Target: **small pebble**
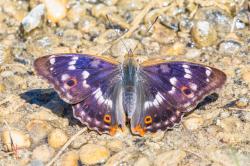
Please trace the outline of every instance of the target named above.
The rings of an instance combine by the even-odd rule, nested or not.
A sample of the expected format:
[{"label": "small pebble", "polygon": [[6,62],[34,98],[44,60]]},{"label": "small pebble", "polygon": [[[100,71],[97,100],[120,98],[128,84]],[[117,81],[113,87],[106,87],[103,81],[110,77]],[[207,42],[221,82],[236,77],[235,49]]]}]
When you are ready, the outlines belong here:
[{"label": "small pebble", "polygon": [[96,21],[93,17],[87,16],[83,16],[79,22],[78,24],[78,28],[81,32],[86,33],[90,32],[90,31],[98,25],[96,25]]},{"label": "small pebble", "polygon": [[81,43],[82,33],[80,31],[73,29],[68,29],[64,31],[63,34],[63,40],[62,42],[67,46],[69,46],[74,47],[72,46],[78,47],[76,46],[81,45]]},{"label": "small pebble", "polygon": [[242,72],[242,77],[244,81],[248,83],[249,86],[250,84],[250,70],[246,70],[246,72],[245,70],[243,74]]},{"label": "small pebble", "polygon": [[44,166],[43,162],[39,160],[33,160],[30,162],[30,166]]},{"label": "small pebble", "polygon": [[194,25],[191,32],[192,36],[193,39],[199,48],[204,47],[210,46],[216,43],[217,39],[217,34],[216,30],[215,30],[213,25],[206,21],[197,21]]},{"label": "small pebble", "polygon": [[48,143],[51,147],[55,148],[59,148],[63,146],[67,141],[68,140],[68,136],[65,133],[65,132],[60,129],[56,129],[52,130],[48,136]]},{"label": "small pebble", "polygon": [[147,56],[152,55],[158,55],[160,51],[160,46],[158,42],[155,42],[150,39],[152,38],[147,37],[149,38],[142,38],[144,39],[140,42],[142,43],[144,48],[145,48],[145,51]]},{"label": "small pebble", "polygon": [[[153,33],[151,38],[160,43],[164,45],[167,44],[171,44],[175,41],[177,40],[177,36],[176,32],[167,28],[161,24],[157,23],[155,23],[154,28],[155,29]],[[147,29],[146,32],[147,34]]]},{"label": "small pebble", "polygon": [[41,23],[41,19],[44,14],[45,8],[44,4],[39,4],[41,5],[38,5],[30,11],[26,17],[25,16],[23,20],[22,21],[22,25],[25,31],[28,32],[29,32],[34,29]]},{"label": "small pebble", "polygon": [[29,132],[32,139],[32,141],[35,145],[36,144],[43,139],[45,139],[50,131],[51,131],[52,128],[51,127],[46,121],[38,120],[33,120],[29,122],[26,126],[26,128]]},{"label": "small pebble", "polygon": [[141,10],[143,7],[144,6],[143,1],[131,0],[119,0],[118,5],[120,7],[124,9],[125,10]]},{"label": "small pebble", "polygon": [[114,5],[119,1],[117,0],[99,0],[101,1],[107,5],[110,6]]},{"label": "small pebble", "polygon": [[103,4],[99,4],[95,5],[95,6],[91,8],[91,11],[92,15],[96,17],[96,18],[105,17],[111,13],[115,13],[117,10],[117,8],[113,6],[107,6]]},{"label": "small pebble", "polygon": [[[216,148],[206,150],[206,152],[209,157],[209,159],[213,161],[214,163],[213,165],[231,166],[233,165],[244,166],[249,165],[250,161],[250,158],[248,153],[245,153],[240,150],[230,147],[226,147],[219,149],[218,147]],[[217,163],[219,164],[214,164]]]},{"label": "small pebble", "polygon": [[80,155],[80,159],[82,163],[82,164],[91,165],[92,165],[105,162],[108,158],[110,155],[110,151],[105,147],[100,145],[92,144],[89,144],[82,146],[79,153]]},{"label": "small pebble", "polygon": [[48,162],[53,156],[55,152],[55,150],[47,145],[41,145],[37,147],[33,150],[32,155],[32,159],[35,160],[41,161],[44,162]]},{"label": "small pebble", "polygon": [[85,137],[86,136],[80,135],[82,136],[78,136],[71,144],[71,147],[75,149],[79,149],[82,145],[87,143],[87,141]]},{"label": "small pebble", "polygon": [[158,155],[157,156],[154,163],[155,166],[162,166],[173,165],[177,165],[175,166],[179,165],[182,160],[186,157],[186,153],[184,151],[180,150],[172,150],[165,152],[161,153]]},{"label": "small pebble", "polygon": [[7,130],[6,130],[2,132],[1,137],[2,142],[6,151],[13,151],[13,145],[17,147],[18,148],[29,148],[31,146],[31,142],[30,137],[29,135],[22,132],[23,131],[14,130],[10,130],[10,132]]},{"label": "small pebble", "polygon": [[237,103],[235,103],[238,108],[246,108],[247,107],[249,103],[249,99],[244,97],[240,98],[240,99],[235,102]]},{"label": "small pebble", "polygon": [[3,63],[8,63],[10,61],[11,57],[11,53],[9,48],[5,47],[5,46],[0,44],[0,65],[5,64]]},{"label": "small pebble", "polygon": [[128,163],[128,165],[133,165],[134,163],[134,161],[133,161],[136,157],[137,155],[138,157],[138,151],[136,149],[132,148],[123,148],[125,149],[115,154],[109,158],[105,164],[105,166],[108,166],[121,165],[125,163]]},{"label": "small pebble", "polygon": [[62,166],[78,166],[79,155],[77,151],[71,151],[67,152],[62,156],[61,165]]},{"label": "small pebble", "polygon": [[230,39],[227,39],[223,41],[219,44],[219,51],[223,54],[232,55],[236,54],[240,51],[241,47],[241,43],[238,42],[238,41]]},{"label": "small pebble", "polygon": [[111,140],[107,143],[107,147],[112,151],[116,152],[121,151],[124,147],[124,145],[122,141],[115,139],[116,140]]},{"label": "small pebble", "polygon": [[6,86],[2,83],[0,83],[0,93],[2,93],[6,90]]},{"label": "small pebble", "polygon": [[187,50],[185,55],[187,59],[192,59],[200,57],[201,53],[200,49],[190,48],[192,49],[185,49]]},{"label": "small pebble", "polygon": [[186,51],[186,49],[185,44],[184,44],[180,42],[177,42],[175,43],[170,47],[164,50],[166,56],[167,55],[173,56],[184,55]]},{"label": "small pebble", "polygon": [[230,117],[226,118],[218,122],[217,125],[223,128],[225,132],[234,133],[236,131],[240,131],[239,129],[241,128],[243,124],[241,123],[240,119],[239,119],[236,117]]},{"label": "small pebble", "polygon": [[67,13],[67,18],[74,23],[78,23],[85,15],[86,17],[86,9],[85,11],[84,6],[82,6],[77,3],[75,3],[77,4],[73,6]]},{"label": "small pebble", "polygon": [[140,157],[134,164],[134,166],[148,166],[152,165],[149,160],[145,157]]},{"label": "small pebble", "polygon": [[204,119],[202,117],[196,116],[192,116],[194,117],[190,117],[184,120],[183,125],[189,130],[193,131],[201,128],[204,122]]},{"label": "small pebble", "polygon": [[63,19],[66,15],[67,11],[66,6],[67,0],[44,0],[44,3],[47,10],[45,11],[47,11],[47,15],[48,19],[54,23],[55,23]]}]

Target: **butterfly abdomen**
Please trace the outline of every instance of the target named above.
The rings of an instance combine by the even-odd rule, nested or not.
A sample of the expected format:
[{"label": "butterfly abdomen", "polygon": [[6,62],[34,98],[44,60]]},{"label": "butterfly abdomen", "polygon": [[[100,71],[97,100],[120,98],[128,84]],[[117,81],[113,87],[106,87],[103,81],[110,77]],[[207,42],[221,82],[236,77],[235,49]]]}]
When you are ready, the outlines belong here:
[{"label": "butterfly abdomen", "polygon": [[124,110],[127,114],[129,119],[130,119],[135,110],[136,104],[136,90],[137,76],[138,70],[133,59],[126,59],[128,60],[124,62],[123,67],[122,75],[123,87],[123,104]]},{"label": "butterfly abdomen", "polygon": [[136,106],[136,95],[135,91],[131,90],[133,91],[129,90],[126,90],[126,87],[125,90],[123,94],[123,106],[124,110],[127,114],[129,119],[130,119],[135,110]]}]

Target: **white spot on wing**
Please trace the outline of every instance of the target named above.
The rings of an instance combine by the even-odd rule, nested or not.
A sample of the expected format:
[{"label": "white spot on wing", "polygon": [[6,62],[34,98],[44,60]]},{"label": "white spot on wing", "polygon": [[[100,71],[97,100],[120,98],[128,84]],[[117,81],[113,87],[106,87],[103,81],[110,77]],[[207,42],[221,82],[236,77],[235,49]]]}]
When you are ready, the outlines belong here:
[{"label": "white spot on wing", "polygon": [[100,96],[97,101],[99,103],[97,104],[102,104],[105,100],[103,96]]},{"label": "white spot on wing", "polygon": [[172,85],[176,85],[177,81],[178,80],[174,77],[171,77],[173,78],[169,78],[171,79],[169,80]]},{"label": "white spot on wing", "polygon": [[159,104],[157,100],[155,99],[154,98],[153,104],[155,107],[159,107]]},{"label": "white spot on wing", "polygon": [[111,108],[112,108],[112,101],[110,99],[106,99],[104,103]]},{"label": "white spot on wing", "polygon": [[211,71],[208,67],[206,70],[207,71],[205,71],[207,76],[210,76],[211,75]]},{"label": "white spot on wing", "polygon": [[90,75],[88,71],[84,70],[82,73],[83,79],[87,79],[89,76]]},{"label": "white spot on wing", "polygon": [[144,104],[144,108],[145,110],[149,108],[149,101],[146,101]]},{"label": "white spot on wing", "polygon": [[80,58],[76,56],[75,56],[71,58],[73,59],[72,60],[76,61]]},{"label": "white spot on wing", "polygon": [[167,92],[170,94],[174,94],[176,89],[175,87],[172,87],[170,91]]},{"label": "white spot on wing", "polygon": [[189,69],[190,68],[189,65],[183,64],[182,67],[185,68]]},{"label": "white spot on wing", "polygon": [[189,83],[190,88],[194,91],[198,90],[197,89],[197,85],[194,83]]},{"label": "white spot on wing", "polygon": [[73,65],[70,65],[68,68],[68,70],[75,70],[77,68]]},{"label": "white spot on wing", "polygon": [[64,81],[65,81],[71,77],[67,74],[63,74],[61,77],[61,80]]},{"label": "white spot on wing", "polygon": [[176,117],[174,116],[173,115],[170,119],[171,122],[175,122],[176,121]]},{"label": "white spot on wing", "polygon": [[97,100],[101,95],[102,97],[102,92],[100,88],[99,88],[95,91],[95,95],[94,95]]},{"label": "white spot on wing", "polygon": [[162,93],[157,92],[156,97],[155,95],[156,100],[160,103],[162,103],[164,98],[161,94]]},{"label": "white spot on wing", "polygon": [[90,87],[89,83],[88,85],[86,80],[84,80],[83,83],[83,87],[85,88],[89,88]]},{"label": "white spot on wing", "polygon": [[184,68],[184,72],[188,74],[192,74],[193,73],[189,70],[191,69]]},{"label": "white spot on wing", "polygon": [[185,74],[184,77],[184,78],[191,79],[193,77],[189,74]]},{"label": "white spot on wing", "polygon": [[73,60],[69,62],[68,65],[71,65],[69,66],[74,65],[76,64],[76,60]]},{"label": "white spot on wing", "polygon": [[80,111],[80,116],[83,118],[85,116],[85,112],[84,111]]},{"label": "white spot on wing", "polygon": [[49,61],[51,62],[49,63],[53,65],[55,62],[55,58],[53,57],[51,57]]}]

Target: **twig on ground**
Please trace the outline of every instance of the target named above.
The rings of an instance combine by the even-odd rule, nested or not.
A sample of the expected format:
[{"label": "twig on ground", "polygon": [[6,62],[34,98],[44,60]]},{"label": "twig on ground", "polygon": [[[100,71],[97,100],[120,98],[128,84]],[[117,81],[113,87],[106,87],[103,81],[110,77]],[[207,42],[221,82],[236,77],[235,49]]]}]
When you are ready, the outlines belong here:
[{"label": "twig on ground", "polygon": [[58,152],[50,162],[45,165],[47,166],[51,166],[60,156],[69,145],[80,135],[88,129],[86,128],[87,127],[83,128],[80,130],[67,141],[64,145]]}]

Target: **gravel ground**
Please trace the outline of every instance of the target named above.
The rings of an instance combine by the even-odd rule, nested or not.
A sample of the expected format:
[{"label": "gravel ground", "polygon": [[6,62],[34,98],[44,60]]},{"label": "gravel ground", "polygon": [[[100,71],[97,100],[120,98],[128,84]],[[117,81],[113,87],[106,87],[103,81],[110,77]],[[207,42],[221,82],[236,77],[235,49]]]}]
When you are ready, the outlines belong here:
[{"label": "gravel ground", "polygon": [[[22,0],[0,0],[0,130],[1,134],[0,149],[0,165],[4,166],[21,165],[40,166],[53,164],[66,166],[85,165],[130,165],[143,166],[154,165],[158,166],[167,165],[188,165],[243,166],[250,165],[250,42],[250,3],[246,0],[226,0],[222,1],[196,0],[158,0],[154,1],[144,0],[34,0],[27,1]],[[57,94],[46,81],[36,75],[33,66],[34,59],[45,55],[57,53],[84,53],[106,55],[111,56],[119,61],[128,53],[127,48],[132,49],[138,61],[143,61],[148,59],[161,58],[168,60],[182,60],[200,63],[217,68],[225,72],[228,78],[226,83],[220,91],[207,97],[195,110],[184,117],[181,123],[170,130],[153,133],[148,133],[143,137],[132,135],[129,129],[112,136],[91,131],[74,119],[70,105],[61,100]],[[75,139],[64,149],[63,146],[71,138]],[[53,159],[60,150],[64,150],[55,161]],[[82,131],[75,137],[71,137],[79,131]],[[106,15],[110,16],[108,21]]]}]

